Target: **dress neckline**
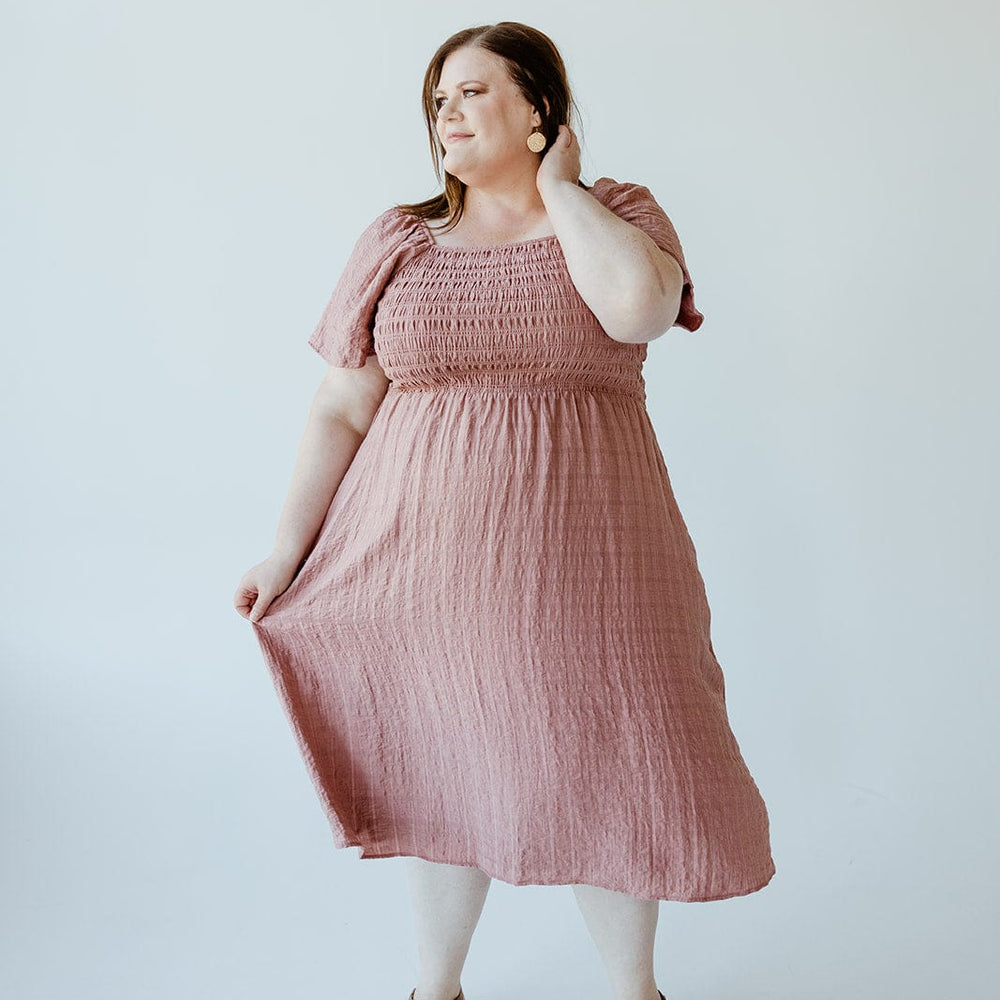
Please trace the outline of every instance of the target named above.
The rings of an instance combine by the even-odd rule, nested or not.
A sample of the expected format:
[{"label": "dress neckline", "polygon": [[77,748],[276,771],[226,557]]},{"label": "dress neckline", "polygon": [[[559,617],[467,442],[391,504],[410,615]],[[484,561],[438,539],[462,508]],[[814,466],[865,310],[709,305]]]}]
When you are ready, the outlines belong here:
[{"label": "dress neckline", "polygon": [[448,253],[488,253],[537,244],[543,244],[558,240],[557,234],[551,234],[544,236],[496,244],[473,246],[449,246],[438,243],[425,220],[414,217],[420,231],[426,243],[435,250]]}]

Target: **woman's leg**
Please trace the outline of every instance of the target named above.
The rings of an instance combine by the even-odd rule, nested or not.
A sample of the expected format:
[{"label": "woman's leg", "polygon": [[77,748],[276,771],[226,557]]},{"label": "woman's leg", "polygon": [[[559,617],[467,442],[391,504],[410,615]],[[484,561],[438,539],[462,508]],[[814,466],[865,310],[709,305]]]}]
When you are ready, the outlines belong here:
[{"label": "woman's leg", "polygon": [[478,868],[430,862],[418,857],[408,857],[406,863],[416,930],[420,968],[414,1000],[454,1000],[461,990],[461,976],[473,933],[478,923],[492,879]]},{"label": "woman's leg", "polygon": [[653,947],[659,910],[659,900],[645,900],[591,885],[574,884],[573,888],[579,908],[607,970],[616,1000],[659,1000],[653,968]]}]

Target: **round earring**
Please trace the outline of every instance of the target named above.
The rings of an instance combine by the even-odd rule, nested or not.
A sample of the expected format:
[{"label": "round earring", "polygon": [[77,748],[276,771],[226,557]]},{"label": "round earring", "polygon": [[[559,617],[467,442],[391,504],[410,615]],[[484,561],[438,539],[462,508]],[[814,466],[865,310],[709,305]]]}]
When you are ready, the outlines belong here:
[{"label": "round earring", "polygon": [[536,129],[527,139],[527,147],[533,152],[537,153],[543,150],[547,141],[544,134]]}]

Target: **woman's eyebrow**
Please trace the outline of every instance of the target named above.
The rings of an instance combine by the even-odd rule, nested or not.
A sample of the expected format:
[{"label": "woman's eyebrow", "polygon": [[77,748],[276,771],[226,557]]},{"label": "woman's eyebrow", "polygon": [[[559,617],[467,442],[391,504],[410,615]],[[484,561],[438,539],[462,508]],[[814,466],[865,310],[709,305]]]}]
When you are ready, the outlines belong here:
[{"label": "woman's eyebrow", "polygon": [[[478,83],[484,85],[482,81],[476,80],[465,80],[456,85],[456,87],[460,87],[466,84],[471,83]],[[435,95],[442,92],[444,88],[438,87],[434,92]]]}]

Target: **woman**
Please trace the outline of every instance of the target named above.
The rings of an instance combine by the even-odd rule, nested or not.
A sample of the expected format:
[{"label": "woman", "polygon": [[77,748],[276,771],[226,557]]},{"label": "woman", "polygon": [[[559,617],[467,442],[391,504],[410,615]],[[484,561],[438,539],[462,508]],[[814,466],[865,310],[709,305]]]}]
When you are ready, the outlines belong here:
[{"label": "woman", "polygon": [[443,153],[446,192],[424,203],[391,207],[363,232],[309,342],[331,366],[312,407],[272,554],[241,580],[234,605],[252,624],[339,847],[358,846],[363,858],[406,856],[418,927],[420,972],[410,1000],[462,998],[460,973],[493,876],[514,884],[571,884],[619,1000],[663,1000],[652,974],[658,899],[709,901],[761,889],[773,875],[767,810],[730,729],[702,578],[645,406],[641,369],[648,344],[676,324],[694,332],[702,323],[677,233],[646,187],[605,178],[583,185],[563,61],[546,35],[513,21],[461,31],[441,45],[425,76],[424,107],[435,157]]}]

